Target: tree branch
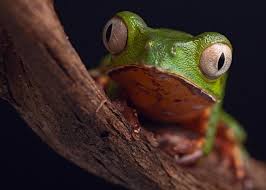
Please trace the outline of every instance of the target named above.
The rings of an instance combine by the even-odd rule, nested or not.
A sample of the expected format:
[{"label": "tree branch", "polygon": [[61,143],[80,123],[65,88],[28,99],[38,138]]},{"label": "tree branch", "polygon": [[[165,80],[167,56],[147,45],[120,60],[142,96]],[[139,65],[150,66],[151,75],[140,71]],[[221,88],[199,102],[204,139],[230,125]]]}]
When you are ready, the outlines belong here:
[{"label": "tree branch", "polygon": [[[173,159],[152,146],[145,137],[146,130],[142,130],[141,137],[138,141],[131,136],[131,130],[128,123],[108,100],[96,113],[97,109],[106,98],[104,94],[99,90],[67,38],[53,8],[53,2],[49,0],[18,0],[14,1],[2,0],[0,4],[0,17],[1,21],[0,36],[0,97],[10,102],[21,115],[30,127],[48,144],[58,153],[82,168],[113,183],[119,184],[130,189],[178,189],[182,190],[197,189],[219,190],[236,189],[240,189],[239,184],[232,184],[230,180],[230,174],[223,175],[213,167],[211,158],[207,158],[196,168],[183,168],[174,163]],[[254,181],[257,189],[265,189],[266,166],[255,161],[251,161],[251,169],[254,174]]]}]

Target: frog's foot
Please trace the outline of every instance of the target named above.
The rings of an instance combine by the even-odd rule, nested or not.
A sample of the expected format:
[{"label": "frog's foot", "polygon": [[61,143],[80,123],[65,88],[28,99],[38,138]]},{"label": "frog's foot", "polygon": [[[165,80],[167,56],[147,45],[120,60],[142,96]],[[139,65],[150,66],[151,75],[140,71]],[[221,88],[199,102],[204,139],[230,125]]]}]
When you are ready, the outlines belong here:
[{"label": "frog's foot", "polygon": [[104,101],[103,99],[97,108],[95,112],[98,113],[103,106],[107,101],[107,99],[104,99]]},{"label": "frog's foot", "polygon": [[196,151],[190,154],[188,154],[184,156],[181,157],[177,155],[176,154],[175,159],[178,164],[185,165],[190,165],[194,163],[198,160],[203,156],[203,151],[201,150],[196,150]]},{"label": "frog's foot", "polygon": [[128,106],[127,102],[126,100],[118,99],[111,102],[116,106],[116,107],[123,115],[127,120],[132,128],[133,134],[133,136],[137,137],[141,129],[141,126],[139,122],[138,116],[136,110]]},{"label": "frog's foot", "polygon": [[203,137],[190,131],[171,129],[165,129],[156,132],[156,139],[157,137],[159,143],[159,147],[168,154],[174,157],[177,163],[183,165],[191,165],[195,163],[204,155],[202,149],[203,141]]}]

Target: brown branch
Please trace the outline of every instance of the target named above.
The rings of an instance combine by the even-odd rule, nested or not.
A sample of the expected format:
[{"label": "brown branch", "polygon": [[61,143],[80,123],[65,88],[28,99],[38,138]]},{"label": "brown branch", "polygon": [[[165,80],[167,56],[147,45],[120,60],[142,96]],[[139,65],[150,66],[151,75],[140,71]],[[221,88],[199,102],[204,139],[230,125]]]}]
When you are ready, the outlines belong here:
[{"label": "brown branch", "polygon": [[[11,103],[35,132],[58,153],[82,168],[113,183],[119,184],[130,189],[179,189],[183,190],[196,189],[217,190],[226,189],[239,189],[239,184],[232,185],[227,175],[221,175],[211,164],[210,158],[206,159],[199,167],[187,169],[181,167],[174,163],[173,159],[150,145],[145,138],[143,129],[140,140],[132,139],[130,127],[127,122],[108,100],[96,113],[96,111],[102,101],[106,100],[105,96],[97,87],[68,40],[54,11],[52,1],[48,0],[1,0],[0,5],[0,16],[2,27],[0,31],[0,96]],[[254,182],[258,189],[265,189],[266,167],[262,164],[251,160],[251,169],[254,174]]]}]

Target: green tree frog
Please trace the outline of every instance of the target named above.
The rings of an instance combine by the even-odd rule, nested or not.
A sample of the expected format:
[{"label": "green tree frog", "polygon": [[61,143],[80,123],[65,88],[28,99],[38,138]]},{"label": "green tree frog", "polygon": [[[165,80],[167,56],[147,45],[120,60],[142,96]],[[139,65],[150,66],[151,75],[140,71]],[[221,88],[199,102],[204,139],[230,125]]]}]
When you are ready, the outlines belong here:
[{"label": "green tree frog", "polygon": [[232,117],[222,109],[227,73],[232,61],[232,45],[226,37],[218,33],[212,32],[206,32],[196,36],[180,31],[162,28],[156,29],[148,27],[141,17],[131,12],[124,11],[118,13],[108,21],[104,28],[103,37],[104,44],[109,53],[104,58],[101,66],[101,70],[107,73],[111,80],[126,94],[128,99],[138,112],[151,120],[161,123],[166,123],[179,124],[190,127],[198,131],[203,136],[198,140],[199,144],[198,149],[182,157],[183,161],[193,158],[209,154],[213,147],[217,134],[224,139],[224,143],[223,151],[230,158],[232,166],[235,168],[236,176],[241,179],[246,176],[242,144],[246,135],[239,123]]}]

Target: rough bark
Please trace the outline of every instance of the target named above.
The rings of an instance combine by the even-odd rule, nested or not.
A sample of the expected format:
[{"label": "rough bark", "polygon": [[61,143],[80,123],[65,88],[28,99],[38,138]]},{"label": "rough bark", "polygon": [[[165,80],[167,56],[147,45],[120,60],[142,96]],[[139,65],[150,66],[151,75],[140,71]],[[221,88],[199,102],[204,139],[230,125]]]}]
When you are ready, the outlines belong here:
[{"label": "rough bark", "polygon": [[[66,36],[53,8],[53,2],[49,0],[0,0],[0,17],[1,21],[0,36],[0,97],[6,100],[15,107],[30,127],[52,148],[62,156],[84,169],[113,183],[119,184],[129,189],[174,189],[187,190],[194,189],[219,190],[240,189],[239,184],[233,183],[228,172],[216,170],[217,165],[210,158],[206,158],[197,168],[183,168],[175,164],[174,160],[159,150],[150,145],[144,136],[145,131],[142,130],[140,140],[132,137],[130,127],[127,122],[111,103],[107,100],[100,109],[96,112],[102,102],[106,100],[105,96],[92,79]],[[266,168],[264,164],[251,160],[250,168],[254,177],[255,189],[266,189]]]}]

